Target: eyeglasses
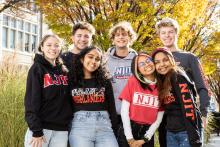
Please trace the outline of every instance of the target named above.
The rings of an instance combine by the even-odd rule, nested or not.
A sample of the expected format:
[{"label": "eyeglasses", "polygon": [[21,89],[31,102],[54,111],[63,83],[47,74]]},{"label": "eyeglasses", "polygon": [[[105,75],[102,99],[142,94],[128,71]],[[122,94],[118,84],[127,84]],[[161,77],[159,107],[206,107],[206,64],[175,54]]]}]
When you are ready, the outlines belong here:
[{"label": "eyeglasses", "polygon": [[146,60],[138,63],[138,67],[142,67],[145,66],[145,65],[153,62],[152,58],[148,57],[147,56]]}]

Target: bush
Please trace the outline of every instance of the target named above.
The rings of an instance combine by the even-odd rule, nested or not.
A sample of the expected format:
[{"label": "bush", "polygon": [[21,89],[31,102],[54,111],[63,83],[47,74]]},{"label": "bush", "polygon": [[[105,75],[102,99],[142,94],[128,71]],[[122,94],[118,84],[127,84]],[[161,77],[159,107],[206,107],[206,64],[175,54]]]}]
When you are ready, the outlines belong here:
[{"label": "bush", "polygon": [[25,92],[26,76],[27,70],[21,66],[15,64],[14,59],[10,57],[9,57],[5,59],[4,59],[0,66],[0,81],[1,85],[0,90],[0,147],[20,147],[24,146],[24,135],[27,128],[24,118],[24,106],[23,102]]}]

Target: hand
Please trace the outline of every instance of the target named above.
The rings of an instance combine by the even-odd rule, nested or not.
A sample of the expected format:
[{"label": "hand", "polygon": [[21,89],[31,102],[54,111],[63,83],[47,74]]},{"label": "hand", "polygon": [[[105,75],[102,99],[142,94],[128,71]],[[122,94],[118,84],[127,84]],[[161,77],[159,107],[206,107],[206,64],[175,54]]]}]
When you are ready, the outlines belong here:
[{"label": "hand", "polygon": [[144,140],[136,140],[129,146],[132,147],[143,147],[141,146],[145,143]]},{"label": "hand", "polygon": [[43,142],[46,143],[46,140],[44,136],[40,136],[42,137],[32,137],[32,138],[29,144],[32,144],[32,147],[42,147]]},{"label": "hand", "polygon": [[206,117],[202,117],[202,119],[204,130],[207,126],[207,118]]}]

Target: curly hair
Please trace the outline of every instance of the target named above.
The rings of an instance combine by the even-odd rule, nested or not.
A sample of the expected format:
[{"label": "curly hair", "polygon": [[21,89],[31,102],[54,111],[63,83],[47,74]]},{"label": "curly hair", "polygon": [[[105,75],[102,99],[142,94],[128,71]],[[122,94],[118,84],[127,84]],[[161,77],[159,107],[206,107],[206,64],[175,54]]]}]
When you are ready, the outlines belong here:
[{"label": "curly hair", "polygon": [[107,80],[109,77],[107,73],[107,71],[105,67],[102,63],[103,54],[101,49],[98,48],[94,46],[87,46],[89,47],[85,47],[76,57],[73,61],[72,66],[71,64],[71,69],[72,69],[69,73],[69,79],[71,84],[76,85],[81,87],[85,87],[84,78],[83,63],[81,61],[85,56],[87,54],[91,51],[96,49],[97,50],[102,54],[101,61],[101,63],[99,67],[93,72],[92,73],[92,78],[93,78],[97,81],[100,86],[104,86],[105,85]]},{"label": "curly hair", "polygon": [[130,23],[125,21],[123,21],[116,24],[116,25],[111,28],[110,27],[109,33],[109,37],[111,40],[114,39],[115,35],[118,30],[122,30],[128,33],[128,34],[130,38],[130,44],[131,46],[136,39],[137,37],[137,35],[133,29]]}]

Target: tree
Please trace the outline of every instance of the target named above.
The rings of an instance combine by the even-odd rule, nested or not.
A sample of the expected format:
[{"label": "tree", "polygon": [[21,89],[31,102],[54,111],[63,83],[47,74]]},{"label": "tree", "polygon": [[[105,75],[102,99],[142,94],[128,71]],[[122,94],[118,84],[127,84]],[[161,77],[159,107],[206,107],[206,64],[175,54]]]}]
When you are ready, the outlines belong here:
[{"label": "tree", "polygon": [[15,14],[19,12],[20,12],[19,14],[22,12],[19,10],[25,11],[24,8],[28,9],[26,10],[31,9],[33,9],[33,7],[32,7],[34,3],[34,1],[32,0],[6,0],[1,3],[0,4],[0,13],[9,9],[10,11],[15,13]]},{"label": "tree", "polygon": [[[207,57],[212,56],[209,52],[205,52],[208,47],[210,39],[216,30],[212,28],[214,22],[212,18],[220,13],[216,9],[218,4],[217,0],[166,0],[168,1],[160,0],[117,0],[113,1],[109,0],[55,0],[37,0],[37,3],[40,9],[44,14],[45,20],[51,29],[66,40],[69,41],[71,29],[71,25],[79,21],[86,21],[91,23],[96,27],[97,34],[94,42],[100,46],[105,50],[111,45],[108,36],[108,31],[111,26],[119,21],[125,20],[131,22],[135,30],[138,34],[137,40],[133,46],[136,50],[145,50],[149,51],[161,45],[158,39],[154,28],[156,21],[164,17],[171,17],[175,19],[179,22],[181,30],[180,32],[178,46],[184,50],[190,51],[201,57],[205,56]],[[218,47],[217,51],[220,51]]]},{"label": "tree", "polygon": [[208,76],[208,79],[211,91],[212,91],[212,93],[216,100],[219,105],[218,107],[219,109],[218,109],[220,113],[220,71],[220,70],[216,70],[215,72]]}]

